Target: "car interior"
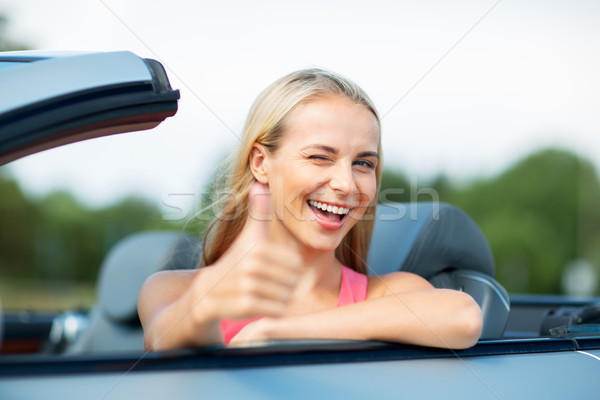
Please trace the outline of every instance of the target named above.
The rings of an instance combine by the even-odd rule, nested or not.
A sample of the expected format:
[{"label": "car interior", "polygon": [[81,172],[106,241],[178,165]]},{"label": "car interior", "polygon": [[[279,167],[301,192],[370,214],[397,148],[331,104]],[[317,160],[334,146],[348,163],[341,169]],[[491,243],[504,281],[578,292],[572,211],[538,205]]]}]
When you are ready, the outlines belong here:
[{"label": "car interior", "polygon": [[[442,203],[391,203],[379,205],[367,264],[369,276],[400,270],[416,273],[428,279],[435,287],[462,290],[473,296],[482,309],[484,318],[482,338],[496,338],[502,336],[510,310],[508,294],[494,278],[494,264],[491,251],[483,234],[471,218],[454,206]],[[101,267],[97,284],[98,301],[85,319],[71,313],[55,320],[50,333],[50,346],[56,351],[67,354],[132,351],[137,352],[143,351],[143,334],[137,314],[137,295],[145,279],[153,273],[167,269],[184,269],[196,268],[201,257],[201,243],[199,239],[177,232],[143,232],[123,239],[107,255]]]}]

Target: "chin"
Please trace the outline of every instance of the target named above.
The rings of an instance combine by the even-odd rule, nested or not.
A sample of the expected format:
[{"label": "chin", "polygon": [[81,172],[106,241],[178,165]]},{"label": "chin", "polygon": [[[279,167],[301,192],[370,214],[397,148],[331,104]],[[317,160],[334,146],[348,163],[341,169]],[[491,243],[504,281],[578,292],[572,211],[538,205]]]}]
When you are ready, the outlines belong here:
[{"label": "chin", "polygon": [[322,252],[326,252],[335,251],[339,246],[345,235],[334,234],[330,232],[325,235],[318,233],[309,233],[302,241],[307,248],[317,251]]}]

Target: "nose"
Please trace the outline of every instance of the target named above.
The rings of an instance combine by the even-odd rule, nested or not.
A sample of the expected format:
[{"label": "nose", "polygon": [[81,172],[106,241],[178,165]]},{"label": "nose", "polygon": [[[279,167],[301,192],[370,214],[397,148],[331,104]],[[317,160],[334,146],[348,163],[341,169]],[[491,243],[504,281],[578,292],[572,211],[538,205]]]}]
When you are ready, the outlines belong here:
[{"label": "nose", "polygon": [[341,194],[348,195],[353,194],[356,190],[356,186],[354,178],[352,169],[352,165],[345,165],[345,163],[339,163],[332,171],[329,181],[329,185],[331,189]]}]

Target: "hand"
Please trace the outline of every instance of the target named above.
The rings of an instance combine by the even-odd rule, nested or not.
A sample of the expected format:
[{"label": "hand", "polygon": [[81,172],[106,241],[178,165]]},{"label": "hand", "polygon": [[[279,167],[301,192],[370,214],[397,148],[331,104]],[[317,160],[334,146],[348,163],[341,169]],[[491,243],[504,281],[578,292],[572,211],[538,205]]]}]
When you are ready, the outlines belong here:
[{"label": "hand", "polygon": [[299,279],[302,268],[301,258],[296,251],[270,240],[269,231],[272,205],[268,187],[255,181],[249,192],[249,215],[242,230],[230,247],[214,265],[201,270],[196,279],[192,290],[202,297],[201,308],[205,314],[203,319],[238,318],[245,318],[257,316],[279,316],[283,314]]},{"label": "hand", "polygon": [[266,341],[271,339],[270,334],[269,335],[271,323],[273,319],[266,317],[257,320],[252,322],[247,325],[234,336],[230,342],[230,344],[244,343],[249,342],[255,342]]}]

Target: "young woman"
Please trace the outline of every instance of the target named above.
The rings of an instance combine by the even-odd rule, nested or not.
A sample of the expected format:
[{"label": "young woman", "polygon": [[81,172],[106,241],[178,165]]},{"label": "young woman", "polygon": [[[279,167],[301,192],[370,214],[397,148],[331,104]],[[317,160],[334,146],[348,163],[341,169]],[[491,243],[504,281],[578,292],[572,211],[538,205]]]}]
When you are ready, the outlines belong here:
[{"label": "young woman", "polygon": [[298,71],[281,78],[260,94],[249,112],[239,150],[229,165],[221,212],[210,228],[204,244],[203,267],[196,270],[166,271],[153,275],[145,283],[139,295],[138,309],[145,335],[145,347],[153,351],[221,343],[284,339],[342,339],[381,340],[450,348],[466,348],[477,342],[482,324],[480,308],[470,296],[458,291],[435,289],[423,278],[406,272],[397,272],[382,276],[368,276],[367,253],[373,224],[381,166],[380,121],[371,100],[357,85],[342,77],[324,70],[311,69]]}]

